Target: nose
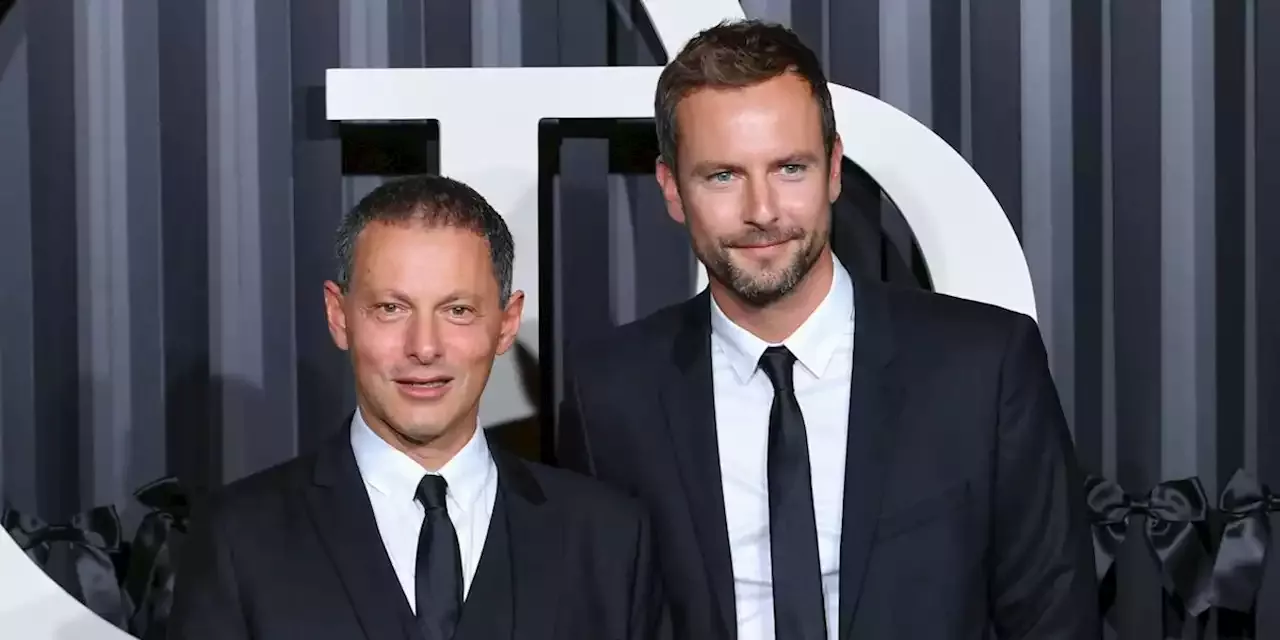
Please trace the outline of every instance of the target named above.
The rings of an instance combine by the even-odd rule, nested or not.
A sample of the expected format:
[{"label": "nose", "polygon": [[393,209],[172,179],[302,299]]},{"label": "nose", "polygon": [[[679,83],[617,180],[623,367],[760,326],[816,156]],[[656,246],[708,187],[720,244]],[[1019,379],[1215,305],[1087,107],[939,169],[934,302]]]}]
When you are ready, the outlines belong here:
[{"label": "nose", "polygon": [[415,314],[408,327],[405,343],[406,355],[415,360],[420,364],[429,364],[435,361],[441,354],[441,344],[435,314]]},{"label": "nose", "polygon": [[748,186],[746,190],[747,200],[745,210],[746,222],[759,227],[766,227],[771,226],[776,222],[778,217],[777,213],[778,209],[773,188],[768,179],[755,178],[748,181]]}]

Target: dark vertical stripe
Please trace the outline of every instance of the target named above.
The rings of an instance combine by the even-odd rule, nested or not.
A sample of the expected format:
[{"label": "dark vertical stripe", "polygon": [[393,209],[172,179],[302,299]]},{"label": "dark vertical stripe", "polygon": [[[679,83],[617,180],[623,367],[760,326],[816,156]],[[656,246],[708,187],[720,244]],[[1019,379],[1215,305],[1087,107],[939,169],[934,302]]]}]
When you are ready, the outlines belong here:
[{"label": "dark vertical stripe", "polygon": [[33,369],[35,358],[32,341],[33,332],[32,229],[29,103],[28,55],[22,45],[26,42],[24,6],[10,7],[8,16],[0,16],[0,141],[0,194],[4,194],[6,231],[0,237],[0,273],[8,274],[0,299],[6,309],[21,310],[0,315],[0,426],[0,496],[9,499],[16,508],[29,511],[37,508],[35,455],[38,427],[35,418]]},{"label": "dark vertical stripe", "polygon": [[522,0],[521,13],[521,53],[522,67],[532,67],[557,66],[559,62],[559,4],[552,0]]},{"label": "dark vertical stripe", "polygon": [[[553,206],[549,216],[540,216],[540,233],[551,237],[541,243],[540,270],[551,273],[550,288],[541,288],[544,304],[539,317],[545,328],[541,333],[542,374],[562,388],[564,374],[560,351],[572,335],[574,341],[595,334],[612,325],[611,310],[610,234],[608,176],[608,141],[582,138],[581,127],[562,121],[545,141],[551,146],[559,136],[559,150],[543,149],[541,172],[545,187],[553,187],[552,174],[559,173],[558,189],[545,189],[540,200],[542,207]],[[524,65],[590,66],[607,64],[609,57],[608,4],[591,0],[561,0],[523,4],[526,37],[532,25],[554,26],[554,37],[542,34],[525,39]],[[540,437],[546,457],[555,433],[546,419]],[[544,418],[552,415],[550,406],[543,409]]]},{"label": "dark vertical stripe", "polygon": [[294,282],[293,301],[296,312],[295,333],[297,355],[299,450],[311,451],[327,436],[337,430],[354,404],[354,388],[346,355],[334,345],[326,327],[322,283],[337,276],[333,241],[343,214],[341,145],[337,124],[326,120],[324,100],[324,69],[340,66],[340,0],[316,0],[291,3],[291,34],[293,126],[293,208]]},{"label": "dark vertical stripe", "polygon": [[1112,3],[1113,82],[1112,87],[1114,193],[1116,381],[1119,481],[1136,490],[1160,480],[1160,398],[1161,150],[1161,53],[1159,0],[1120,0]]},{"label": "dark vertical stripe", "polygon": [[157,1],[135,2],[122,4],[124,35],[125,120],[128,164],[127,179],[129,246],[129,332],[133,428],[129,453],[132,463],[123,468],[130,486],[138,486],[165,473],[164,372],[163,312],[161,306],[162,278],[162,251],[159,83],[158,51],[159,25]]},{"label": "dark vertical stripe", "polygon": [[[423,45],[426,67],[470,67],[472,63],[472,44],[471,3],[433,0],[423,0],[423,7],[422,11],[425,36]],[[542,0],[539,4],[543,2],[550,4],[552,0]]]},{"label": "dark vertical stripe", "polygon": [[[608,218],[608,144],[606,140],[580,138],[571,122],[560,149],[558,225],[561,231],[557,239],[562,272],[556,309],[562,314],[564,336],[586,336],[611,326],[609,238],[610,226]],[[606,64],[609,55],[609,46],[607,38],[608,4],[594,0],[558,0],[558,28],[559,66],[585,66]],[[572,314],[564,305],[568,299],[567,292],[576,292],[572,299]],[[580,292],[595,292],[584,297]],[[550,350],[556,345],[542,345]]]},{"label": "dark vertical stripe", "polygon": [[[687,235],[682,227],[667,216],[664,202],[652,170],[657,154],[656,130],[651,126],[628,123],[611,143],[610,156],[631,159],[630,165],[645,167],[643,172],[630,173],[628,169],[619,169],[614,172],[628,173],[625,192],[610,195],[627,198],[633,237],[635,264],[634,273],[635,317],[643,317],[663,307],[687,299],[693,290],[694,282],[693,259]],[[628,66],[661,64],[665,58],[647,16],[637,1],[632,0],[628,14],[624,16],[613,15],[615,39],[610,46],[614,64]]]},{"label": "dark vertical stripe", "polygon": [[209,218],[206,57],[206,12],[159,1],[159,85],[162,227],[164,358],[166,377],[166,447],[170,470],[195,489],[219,482],[222,464],[221,435],[213,416],[210,377]]},{"label": "dark vertical stripe", "polygon": [[1102,285],[1103,222],[1102,127],[1102,6],[1100,0],[1073,0],[1071,8],[1073,177],[1073,249],[1075,316],[1069,320],[1074,323],[1076,372],[1075,387],[1075,440],[1082,463],[1092,473],[1110,473],[1103,466],[1103,320]]},{"label": "dark vertical stripe", "polygon": [[1021,234],[1021,79],[1020,75],[1021,47],[1020,43],[1021,21],[1020,0],[976,0],[971,2],[972,134],[973,155],[972,162],[976,170],[988,185],[1010,219],[1015,231]]},{"label": "dark vertical stripe", "polygon": [[[830,59],[827,69],[829,81],[875,96],[880,94],[880,0],[842,0],[830,3],[830,19],[828,26]],[[883,212],[882,191],[872,178],[850,161],[844,160],[842,169],[842,194],[832,208],[834,239],[843,237],[856,242],[858,251],[840,251],[846,255],[853,255],[863,261],[858,264],[847,264],[846,268],[859,268],[887,279],[892,277],[890,266],[885,261],[899,255],[883,232],[881,218]]]},{"label": "dark vertical stripe", "polygon": [[[1114,280],[1115,392],[1117,435],[1117,479],[1129,492],[1143,492],[1161,479],[1161,189],[1161,0],[1115,0],[1111,1],[1112,119]],[[1120,559],[1127,570],[1118,572],[1117,609],[1121,614],[1117,630],[1119,638],[1157,638],[1160,632],[1151,622],[1161,619],[1159,579],[1144,561],[1148,554],[1131,545]]]},{"label": "dark vertical stripe", "polygon": [[256,12],[259,184],[262,317],[264,406],[263,424],[272,425],[254,444],[258,454],[247,458],[255,469],[278,463],[296,455],[298,447],[297,391],[295,325],[296,306],[291,303],[295,296],[292,184],[293,141],[290,62],[291,50],[289,39],[280,36],[290,30],[290,3],[267,0],[258,3]]},{"label": "dark vertical stripe", "polygon": [[[963,57],[961,53],[962,43],[962,0],[931,0],[930,15],[931,43],[932,129],[957,150],[961,149],[963,107],[962,102]],[[1014,45],[1019,46],[1015,30]]]},{"label": "dark vertical stripe", "polygon": [[[557,207],[556,178],[560,163],[560,140],[552,126],[539,128],[539,184],[538,188],[539,248],[539,371],[542,379],[551,383],[542,385],[542,426],[539,438],[544,459],[554,464],[554,410],[562,396],[565,372],[562,363],[565,340],[561,300],[562,244],[558,235],[559,212]],[[521,8],[521,60],[524,67],[555,66],[559,64],[558,3],[549,0],[539,1],[523,0]]]},{"label": "dark vertical stripe", "polygon": [[830,3],[830,17],[827,25],[830,57],[827,73],[830,81],[876,96],[880,93],[880,30],[880,0],[835,0]]},{"label": "dark vertical stripe", "polygon": [[1280,311],[1280,231],[1280,125],[1280,37],[1280,3],[1259,0],[1255,6],[1255,40],[1256,45],[1255,100],[1256,125],[1255,130],[1256,220],[1255,235],[1251,240],[1256,246],[1256,279],[1257,375],[1258,464],[1263,478],[1273,487],[1280,488],[1280,392]]},{"label": "dark vertical stripe", "polygon": [[[824,14],[833,0],[790,0],[790,28],[799,36],[803,43],[815,52],[821,60],[827,48],[829,39],[829,32],[824,20]],[[849,0],[834,0],[837,2]]]},{"label": "dark vertical stripe", "polygon": [[78,327],[78,262],[76,234],[76,153],[74,0],[50,0],[26,3],[28,44],[31,181],[33,306],[33,351],[36,355],[34,371],[37,436],[36,455],[38,509],[45,518],[61,518],[80,509],[80,450],[79,423],[80,373]]},{"label": "dark vertical stripe", "polygon": [[1243,2],[1214,3],[1214,35],[1215,185],[1216,209],[1214,213],[1215,233],[1216,324],[1217,416],[1217,487],[1224,487],[1235,470],[1244,466],[1244,413],[1245,360],[1244,345],[1245,263],[1244,259],[1246,194],[1245,189],[1245,72],[1246,8]]},{"label": "dark vertical stripe", "polygon": [[[389,66],[415,68],[424,66],[426,32],[431,28],[426,19],[426,6],[442,4],[457,8],[458,4],[469,9],[469,3],[440,3],[429,0],[388,0]],[[467,43],[469,48],[471,31],[467,29]],[[467,51],[469,61],[471,51]]]}]

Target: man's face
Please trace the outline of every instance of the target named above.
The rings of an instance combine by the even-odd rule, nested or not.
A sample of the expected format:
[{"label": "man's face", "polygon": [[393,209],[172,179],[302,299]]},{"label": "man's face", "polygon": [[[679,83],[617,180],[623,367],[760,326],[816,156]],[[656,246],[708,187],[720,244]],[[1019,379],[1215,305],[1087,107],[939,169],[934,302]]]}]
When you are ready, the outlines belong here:
[{"label": "man's face", "polygon": [[801,281],[826,248],[830,224],[830,204],[840,193],[840,141],[828,156],[823,141],[820,110],[807,83],[801,77],[788,73],[756,85],[738,89],[700,89],[682,99],[675,110],[679,141],[676,172],[660,162],[657,173],[671,217],[688,228],[695,253],[713,278],[749,305],[764,306],[786,295]]},{"label": "man's face", "polygon": [[512,347],[521,319],[523,294],[515,291],[505,309],[499,303],[500,292],[485,239],[471,231],[445,227],[430,228],[417,222],[394,224],[375,222],[362,229],[356,240],[348,290],[344,295],[335,283],[326,283],[326,306],[330,332],[338,347],[350,353],[361,411],[372,428],[385,427],[411,444],[423,444],[447,437],[440,445],[464,443],[476,425],[478,404],[496,356]]}]

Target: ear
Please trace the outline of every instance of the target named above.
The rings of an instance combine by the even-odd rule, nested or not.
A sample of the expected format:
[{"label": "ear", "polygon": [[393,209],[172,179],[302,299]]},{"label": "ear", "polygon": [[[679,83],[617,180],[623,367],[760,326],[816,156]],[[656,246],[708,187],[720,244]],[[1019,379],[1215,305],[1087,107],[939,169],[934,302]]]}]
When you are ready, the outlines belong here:
[{"label": "ear", "polygon": [[844,156],[842,142],[838,134],[834,142],[829,163],[830,168],[828,182],[828,188],[829,202],[834,203],[840,194],[842,189],[841,179],[842,171],[842,163]]},{"label": "ear", "polygon": [[676,175],[674,170],[660,158],[657,161],[655,174],[661,189],[669,216],[678,223],[685,224],[686,220]]},{"label": "ear", "polygon": [[345,297],[338,284],[332,281],[326,281],[324,285],[324,294],[326,317],[329,330],[332,339],[338,348],[345,351],[349,348],[347,333],[347,319],[344,304]]},{"label": "ear", "polygon": [[504,354],[513,346],[517,337],[521,322],[525,297],[523,291],[513,291],[507,305],[502,314],[501,325],[497,353]]}]

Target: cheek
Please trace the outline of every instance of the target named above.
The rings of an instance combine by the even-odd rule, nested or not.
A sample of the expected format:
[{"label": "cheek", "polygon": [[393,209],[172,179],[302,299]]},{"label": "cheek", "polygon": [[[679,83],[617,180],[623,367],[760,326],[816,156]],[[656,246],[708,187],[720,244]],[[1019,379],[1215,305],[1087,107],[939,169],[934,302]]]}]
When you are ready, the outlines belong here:
[{"label": "cheek", "polygon": [[442,338],[445,342],[449,358],[455,366],[471,369],[488,367],[496,353],[498,330],[479,323],[472,325],[450,325],[442,330]]},{"label": "cheek", "polygon": [[692,232],[698,237],[715,238],[733,234],[742,227],[742,215],[744,204],[742,194],[733,190],[725,190],[716,192],[704,192],[686,200],[686,213]]},{"label": "cheek", "polygon": [[830,206],[827,196],[827,191],[824,183],[816,180],[806,180],[801,182],[785,183],[777,189],[779,207],[794,224],[809,229],[813,229],[820,223]]},{"label": "cheek", "polygon": [[391,323],[380,323],[364,319],[350,334],[350,339],[357,364],[368,368],[378,368],[391,365],[400,359],[403,353],[403,330],[399,325]]}]

